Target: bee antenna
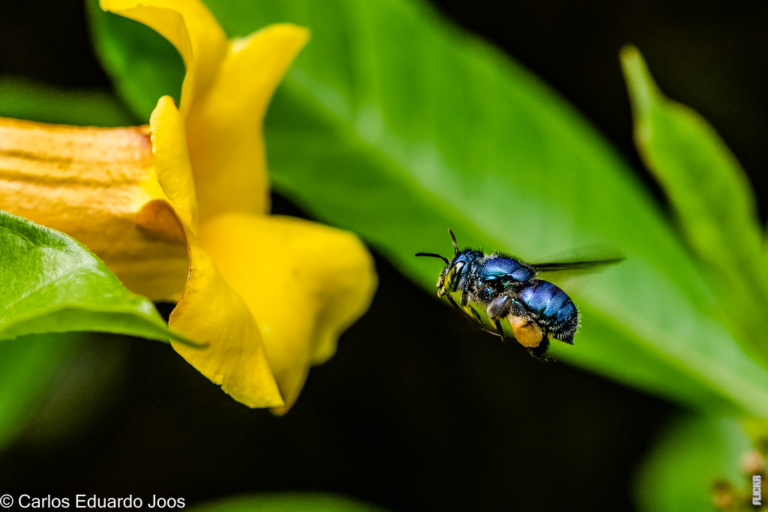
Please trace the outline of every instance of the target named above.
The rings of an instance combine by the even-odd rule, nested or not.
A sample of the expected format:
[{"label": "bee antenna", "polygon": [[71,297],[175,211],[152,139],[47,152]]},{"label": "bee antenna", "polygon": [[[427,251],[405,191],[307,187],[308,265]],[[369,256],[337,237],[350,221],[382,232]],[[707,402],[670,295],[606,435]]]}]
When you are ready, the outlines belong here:
[{"label": "bee antenna", "polygon": [[450,264],[449,260],[446,258],[440,255],[432,253],[416,253],[415,257],[416,256],[418,257],[422,256],[438,258],[444,261],[447,265]]},{"label": "bee antenna", "polygon": [[449,233],[451,237],[455,253],[455,257],[459,255],[459,251],[456,240],[455,236],[451,229],[449,229]]}]

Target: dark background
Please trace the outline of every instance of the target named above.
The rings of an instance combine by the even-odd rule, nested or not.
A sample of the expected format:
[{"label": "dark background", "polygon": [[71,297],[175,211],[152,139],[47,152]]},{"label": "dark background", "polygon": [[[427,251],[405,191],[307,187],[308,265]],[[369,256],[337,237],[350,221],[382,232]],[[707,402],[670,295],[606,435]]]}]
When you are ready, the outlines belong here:
[{"label": "dark background", "polygon": [[[297,406],[284,418],[274,418],[267,411],[250,410],[231,400],[163,344],[114,336],[86,343],[57,380],[57,390],[18,442],[0,456],[1,492],[72,497],[76,493],[149,498],[154,494],[186,498],[188,504],[238,493],[283,490],[320,490],[341,493],[399,510],[633,510],[632,484],[639,464],[678,407],[563,364],[539,364],[521,350],[476,330],[448,308],[413,285],[381,258],[376,258],[381,284],[370,312],[342,337],[336,358],[313,370]],[[632,147],[630,110],[618,62],[618,49],[625,43],[638,44],[663,91],[702,113],[717,129],[745,167],[762,200],[766,195],[764,138],[768,129],[765,88],[768,6],[762,2],[721,3],[644,1],[527,1],[522,2],[435,0],[434,5],[446,16],[501,47],[571,101],[625,154],[663,202],[663,198],[642,169]],[[19,76],[66,88],[110,87],[92,51],[81,0],[6,3],[0,11],[0,74]],[[290,203],[276,196],[275,211],[302,215]]]}]

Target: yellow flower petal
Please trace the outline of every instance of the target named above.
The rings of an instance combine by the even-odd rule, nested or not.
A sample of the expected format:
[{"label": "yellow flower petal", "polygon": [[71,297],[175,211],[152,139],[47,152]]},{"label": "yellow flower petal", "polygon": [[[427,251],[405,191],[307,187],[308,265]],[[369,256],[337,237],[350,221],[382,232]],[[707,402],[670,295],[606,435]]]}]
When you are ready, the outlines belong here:
[{"label": "yellow flower petal", "polygon": [[351,233],[295,218],[274,216],[270,217],[231,213],[221,215],[201,224],[200,235],[201,243],[224,277],[245,301],[257,321],[265,343],[269,363],[285,402],[285,407],[276,409],[276,413],[284,413],[293,405],[302,387],[310,365],[325,361],[334,353],[338,335],[367,310],[376,286],[376,276],[371,256],[361,242]]},{"label": "yellow flower petal", "polygon": [[197,226],[197,212],[198,208],[186,139],[184,121],[172,98],[164,95],[159,101],[151,116],[150,123],[152,138],[153,151],[155,155],[155,167],[158,183],[170,201],[177,210],[185,223],[196,230]]},{"label": "yellow flower petal", "polygon": [[293,59],[306,42],[309,35],[307,29],[287,24],[271,25],[245,39],[234,42],[220,68],[215,81],[205,97],[199,97],[187,116],[187,132],[200,209],[201,220],[225,211],[238,211],[250,213],[266,213],[268,209],[268,181],[266,172],[262,131],[262,122],[269,101],[277,85]]},{"label": "yellow flower petal", "polygon": [[239,402],[253,408],[280,407],[284,404],[268,363],[260,333],[251,313],[242,299],[232,287],[224,280],[209,256],[200,247],[192,234],[189,239],[190,274],[183,296],[171,315],[169,327],[195,340],[209,343],[206,348],[200,349],[172,341],[173,348],[194,367]]},{"label": "yellow flower petal", "polygon": [[209,256],[201,249],[193,226],[194,212],[196,208],[192,175],[187,153],[183,121],[171,98],[163,97],[151,117],[150,125],[158,180],[185,228],[189,255],[189,277],[181,299],[172,314],[169,323],[172,328],[194,339],[209,344],[205,349],[194,348],[174,342],[173,348],[198,370],[238,401],[252,407],[280,407],[283,402],[267,361],[261,335],[251,313],[243,300],[224,279]]},{"label": "yellow flower petal", "polygon": [[179,231],[178,222],[172,214],[159,207],[141,214],[142,205],[162,203],[165,197],[156,181],[149,133],[146,127],[122,128],[90,128],[54,125],[0,118],[0,208],[70,235],[85,245],[105,262],[128,288],[153,300],[170,300],[178,297],[183,289],[187,273],[188,261],[184,240],[163,234]]},{"label": "yellow flower petal", "polygon": [[224,32],[214,17],[204,4],[197,0],[100,0],[101,9],[136,20],[154,29],[174,45],[181,55],[187,70],[182,88],[181,105],[181,113],[187,113],[196,96],[204,96],[210,86],[227,51],[228,45]]}]

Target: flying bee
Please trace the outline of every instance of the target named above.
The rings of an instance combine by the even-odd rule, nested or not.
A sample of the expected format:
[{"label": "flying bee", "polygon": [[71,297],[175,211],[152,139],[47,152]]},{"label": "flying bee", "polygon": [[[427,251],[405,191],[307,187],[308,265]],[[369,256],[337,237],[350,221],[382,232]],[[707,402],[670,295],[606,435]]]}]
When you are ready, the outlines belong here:
[{"label": "flying bee", "polygon": [[556,263],[529,264],[511,256],[497,252],[486,255],[481,251],[470,249],[459,251],[454,234],[449,230],[454,250],[454,258],[450,260],[436,253],[419,253],[415,255],[442,259],[446,265],[440,273],[437,283],[437,296],[444,297],[470,321],[482,329],[503,339],[515,339],[536,358],[545,361],[550,337],[572,345],[574,336],[579,326],[579,312],[569,296],[558,286],[536,277],[542,272],[575,271],[590,271],[602,266],[618,263],[624,259],[620,257],[599,260]]}]

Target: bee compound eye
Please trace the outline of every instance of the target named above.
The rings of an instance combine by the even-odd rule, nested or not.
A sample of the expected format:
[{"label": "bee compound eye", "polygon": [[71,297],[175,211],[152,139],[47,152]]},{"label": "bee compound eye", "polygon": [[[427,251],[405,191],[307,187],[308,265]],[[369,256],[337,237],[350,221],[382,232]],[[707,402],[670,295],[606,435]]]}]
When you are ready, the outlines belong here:
[{"label": "bee compound eye", "polygon": [[457,291],[456,290],[460,281],[462,272],[466,264],[465,262],[459,261],[451,267],[446,277],[445,285],[453,291]]},{"label": "bee compound eye", "polygon": [[509,322],[515,337],[521,345],[531,348],[537,347],[544,338],[544,334],[540,326],[532,319],[526,316],[515,316],[510,314],[507,318]]}]

